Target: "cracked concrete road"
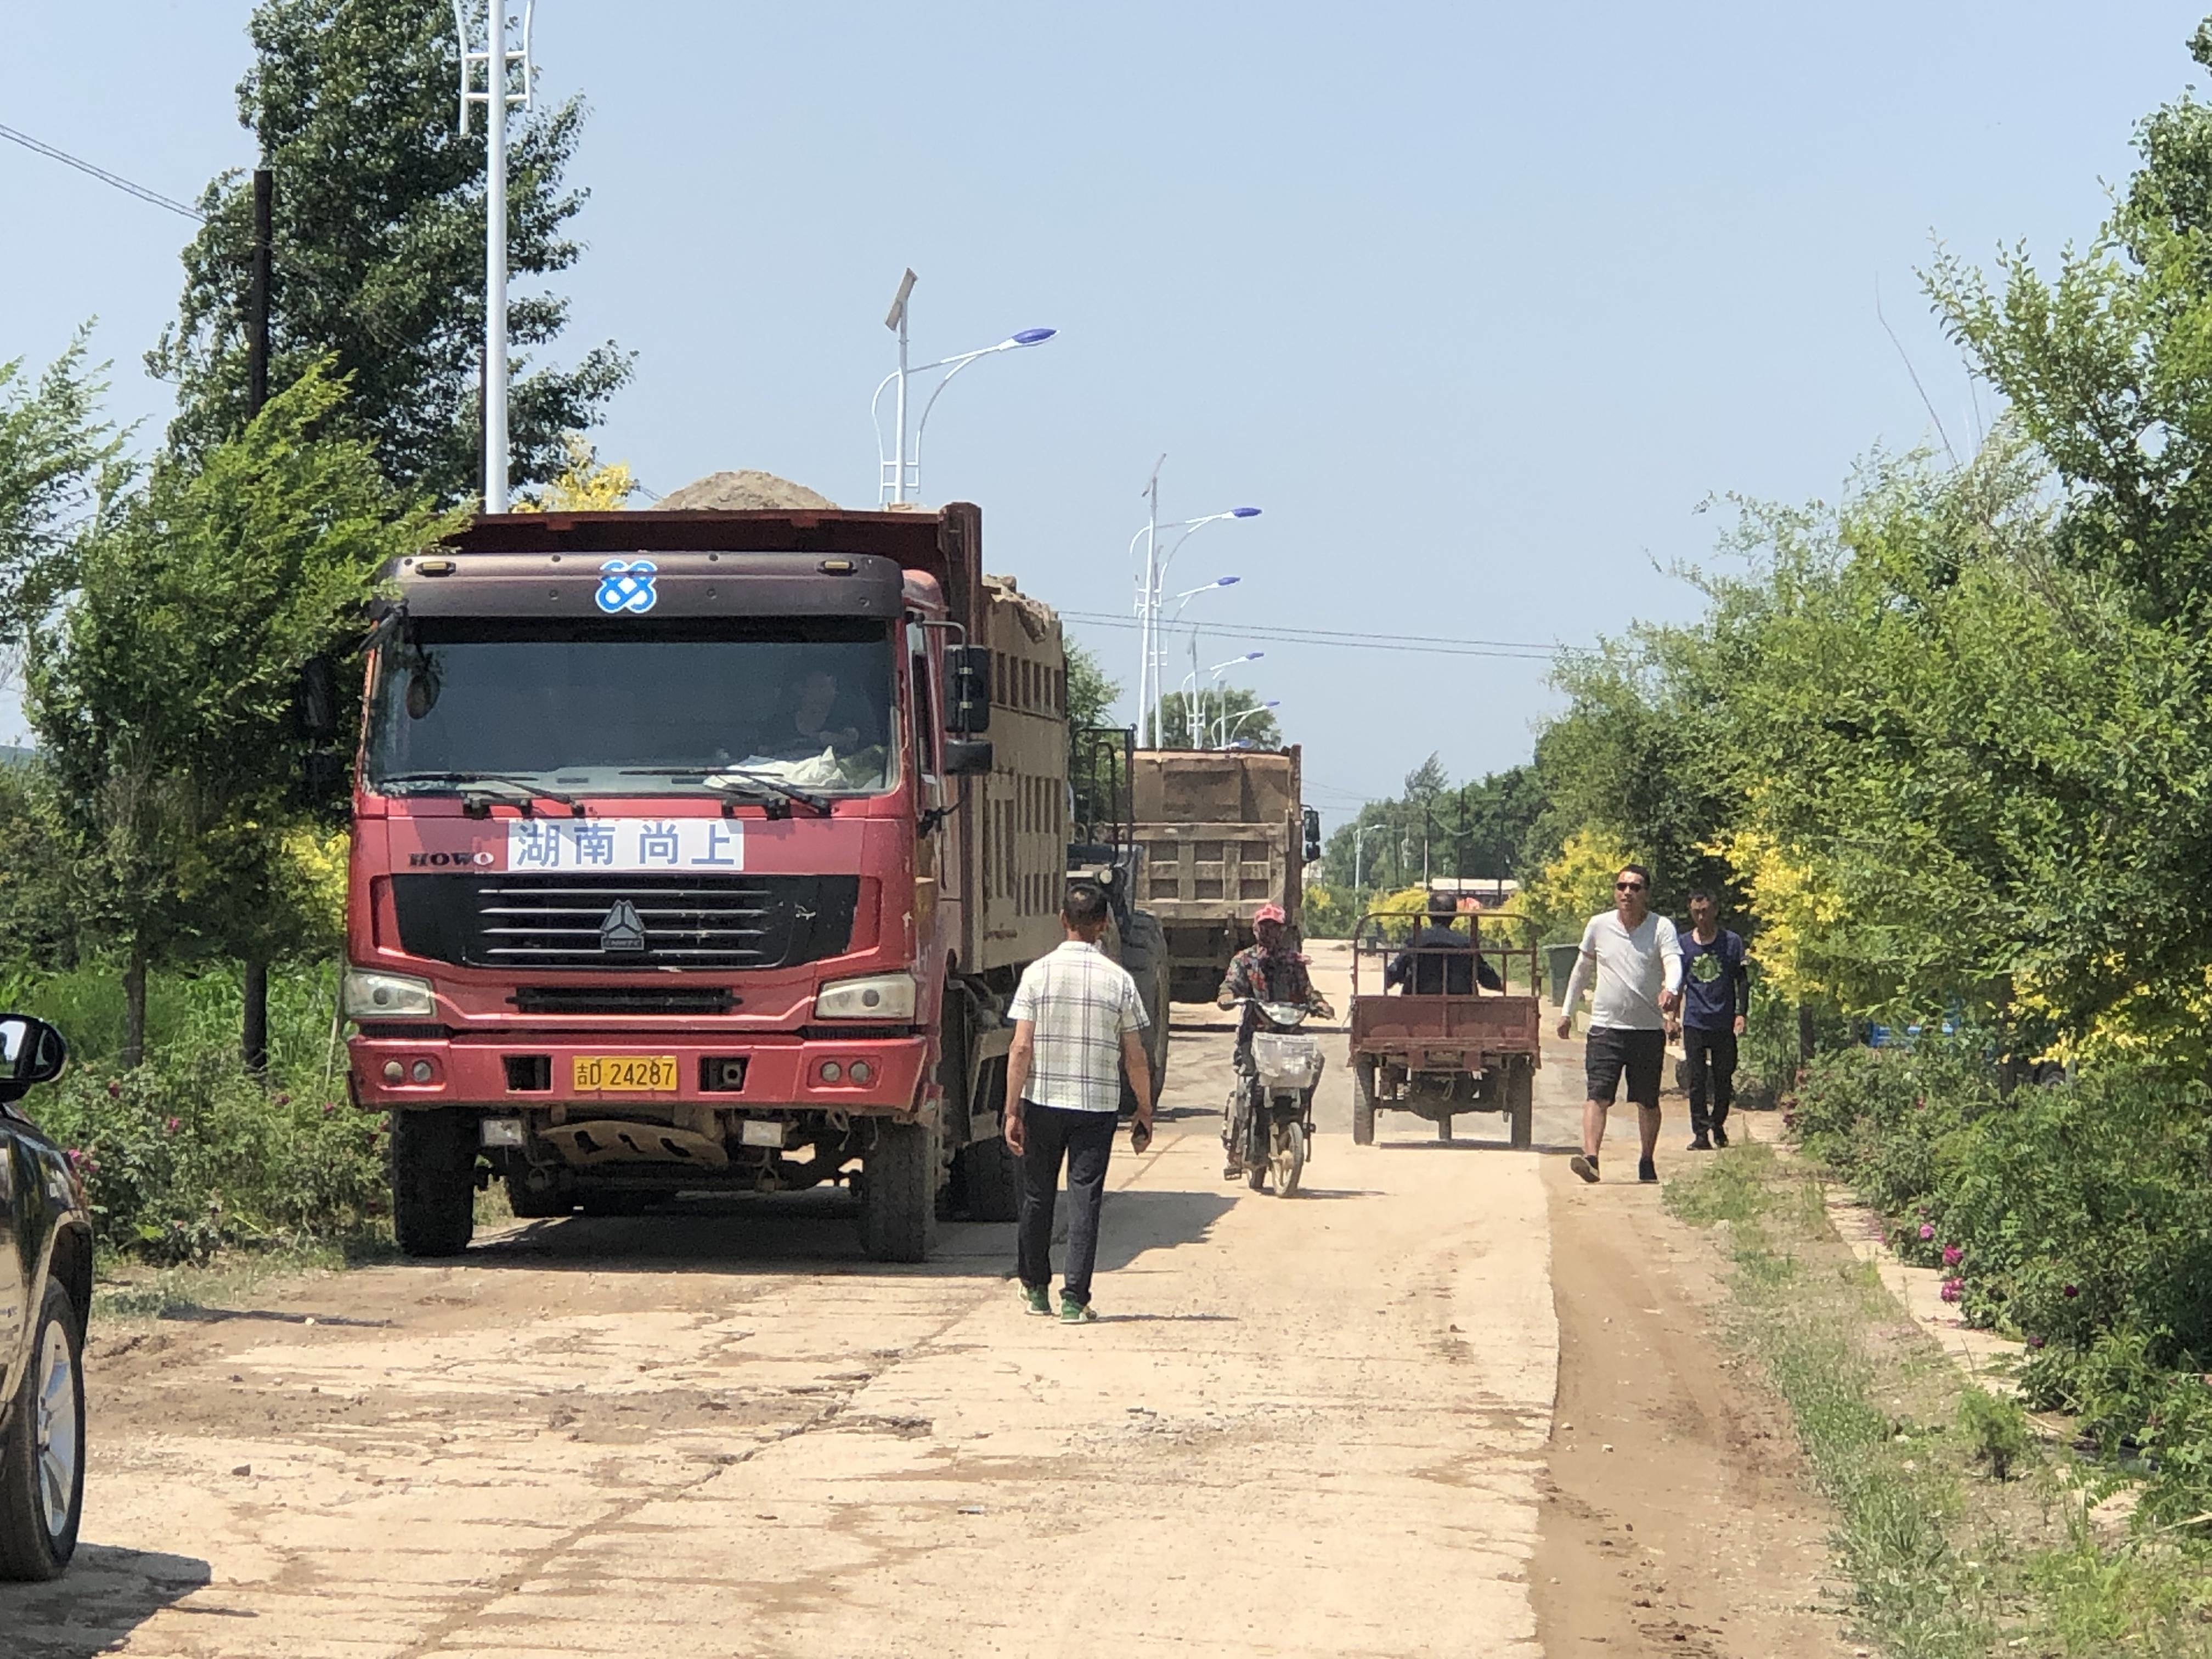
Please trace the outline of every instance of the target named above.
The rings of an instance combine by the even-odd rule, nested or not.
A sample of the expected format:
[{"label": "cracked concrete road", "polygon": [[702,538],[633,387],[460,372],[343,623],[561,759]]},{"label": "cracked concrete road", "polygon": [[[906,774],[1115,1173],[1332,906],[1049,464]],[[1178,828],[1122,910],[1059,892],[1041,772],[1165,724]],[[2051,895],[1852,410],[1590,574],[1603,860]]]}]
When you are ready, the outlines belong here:
[{"label": "cracked concrete road", "polygon": [[[116,1653],[208,1659],[619,1655],[1534,1655],[1541,1650],[1530,1590],[1559,1354],[1540,1160],[1505,1152],[1501,1118],[1465,1118],[1451,1147],[1417,1119],[1386,1116],[1376,1147],[1349,1145],[1349,1087],[1334,1034],[1308,1192],[1286,1202],[1221,1182],[1217,1126],[1230,1038],[1208,1010],[1182,1009],[1160,1138],[1140,1160],[1121,1142],[1112,1170],[1096,1326],[1071,1328],[1024,1315],[1011,1285],[1011,1227],[951,1224],[927,1268],[886,1268],[860,1259],[849,1213],[833,1194],[686,1206],[664,1215],[520,1224],[484,1239],[455,1264],[383,1267],[265,1284],[252,1305],[100,1333],[91,1359],[94,1437],[84,1548],[61,1583],[0,1589],[0,1647],[13,1659]],[[1570,1139],[1577,1079],[1556,1064],[1541,1074],[1538,1143]]]}]

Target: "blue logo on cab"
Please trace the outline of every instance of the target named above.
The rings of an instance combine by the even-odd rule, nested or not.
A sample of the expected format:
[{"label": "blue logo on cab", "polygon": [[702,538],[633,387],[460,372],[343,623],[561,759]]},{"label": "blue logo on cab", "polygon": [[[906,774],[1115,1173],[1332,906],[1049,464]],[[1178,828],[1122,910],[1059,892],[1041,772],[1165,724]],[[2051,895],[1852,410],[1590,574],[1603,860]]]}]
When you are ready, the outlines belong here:
[{"label": "blue logo on cab", "polygon": [[657,566],[650,560],[610,559],[601,565],[602,575],[595,599],[600,609],[611,616],[626,611],[641,615],[652,611],[658,600],[654,584]]}]

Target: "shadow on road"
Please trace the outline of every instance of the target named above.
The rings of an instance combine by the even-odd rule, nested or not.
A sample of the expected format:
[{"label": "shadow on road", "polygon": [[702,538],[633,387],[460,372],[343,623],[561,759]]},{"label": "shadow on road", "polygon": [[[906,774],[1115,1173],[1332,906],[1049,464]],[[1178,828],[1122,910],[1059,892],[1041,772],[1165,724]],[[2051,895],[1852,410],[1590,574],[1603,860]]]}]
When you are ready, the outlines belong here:
[{"label": "shadow on road", "polygon": [[[998,1276],[1011,1267],[1013,1253],[1012,1224],[940,1221],[932,1261],[922,1264],[890,1264],[868,1260],[860,1248],[853,1200],[843,1193],[814,1192],[770,1195],[720,1194],[675,1200],[643,1215],[619,1218],[580,1216],[532,1223],[483,1238],[462,1256],[424,1262],[433,1267],[464,1263],[472,1269],[652,1273],[859,1273],[928,1277]],[[1102,1269],[1126,1265],[1147,1251],[1203,1241],[1235,1200],[1209,1191],[1111,1191],[1107,1199],[1099,1264]]]},{"label": "shadow on road", "polygon": [[[87,1659],[114,1650],[143,1622],[211,1582],[210,1564],[194,1558],[87,1543],[80,1545],[69,1571],[58,1581],[34,1585],[0,1584],[0,1649],[11,1659]],[[246,1618],[252,1614],[210,1607],[210,1616]]]},{"label": "shadow on road", "polygon": [[[1456,1136],[1449,1142],[1431,1139],[1392,1140],[1376,1139],[1376,1151],[1399,1152],[1510,1153],[1516,1152],[1505,1139],[1474,1139]],[[1571,1154],[1581,1151],[1579,1144],[1562,1143],[1536,1143],[1524,1152],[1547,1156]]]}]

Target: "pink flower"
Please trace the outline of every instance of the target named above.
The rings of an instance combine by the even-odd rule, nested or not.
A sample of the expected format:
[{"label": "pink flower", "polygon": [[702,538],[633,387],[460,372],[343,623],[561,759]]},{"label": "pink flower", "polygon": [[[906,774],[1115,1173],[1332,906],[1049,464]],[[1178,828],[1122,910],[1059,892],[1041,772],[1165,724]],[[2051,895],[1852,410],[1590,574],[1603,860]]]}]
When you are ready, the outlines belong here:
[{"label": "pink flower", "polygon": [[1923,1242],[1933,1241],[1936,1235],[1936,1231],[1932,1224],[1923,1222],[1918,1231],[1918,1236]]},{"label": "pink flower", "polygon": [[290,1104],[290,1096],[286,1092],[281,1092],[275,1097],[275,1104],[281,1107]]},{"label": "pink flower", "polygon": [[1944,1265],[1948,1267],[1956,1267],[1963,1259],[1963,1251],[1961,1248],[1954,1245],[1947,1245],[1942,1249],[1942,1258]]},{"label": "pink flower", "polygon": [[326,1102],[322,1103],[321,1109],[322,1115],[327,1117],[334,1115],[337,1109],[336,1102]]},{"label": "pink flower", "polygon": [[180,1127],[180,1118],[173,1115],[165,1119],[164,1128],[165,1133],[174,1134]]},{"label": "pink flower", "polygon": [[2045,1345],[2046,1339],[2043,1336],[2031,1334],[2027,1339],[2027,1346],[2032,1350],[2041,1350]]},{"label": "pink flower", "polygon": [[1945,1303],[1958,1303],[1963,1295],[1963,1280],[1956,1276],[1944,1280],[1940,1288],[1940,1297]]},{"label": "pink flower", "polygon": [[118,1097],[120,1093],[119,1080],[111,1079],[106,1085],[106,1090],[111,1098]]},{"label": "pink flower", "polygon": [[2073,1299],[2078,1297],[2079,1291],[2077,1286],[2069,1284],[2063,1287],[2062,1291],[2063,1297],[2068,1299]]}]

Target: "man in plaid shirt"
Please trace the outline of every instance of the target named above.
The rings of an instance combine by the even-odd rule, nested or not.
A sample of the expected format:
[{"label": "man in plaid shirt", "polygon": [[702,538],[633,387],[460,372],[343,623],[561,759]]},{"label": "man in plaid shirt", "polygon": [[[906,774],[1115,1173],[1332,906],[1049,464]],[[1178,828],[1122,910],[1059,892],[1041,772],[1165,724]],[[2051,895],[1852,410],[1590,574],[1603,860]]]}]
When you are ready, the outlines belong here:
[{"label": "man in plaid shirt", "polygon": [[1009,1149],[1022,1159],[1017,1268],[1028,1311],[1049,1317],[1050,1246],[1061,1161],[1066,1159],[1070,1212],[1061,1320],[1071,1324],[1093,1321],[1091,1296],[1104,1182],[1118,1115],[1124,1068],[1137,1100],[1132,1145],[1140,1153],[1150,1141],[1152,1120],[1151,1074],[1141,1034],[1149,1023],[1133,979],[1097,947],[1109,915],[1105,895],[1095,883],[1071,884],[1060,909],[1066,942],[1025,969],[1008,1012],[1015,1029],[1008,1060],[1005,1137]]}]

